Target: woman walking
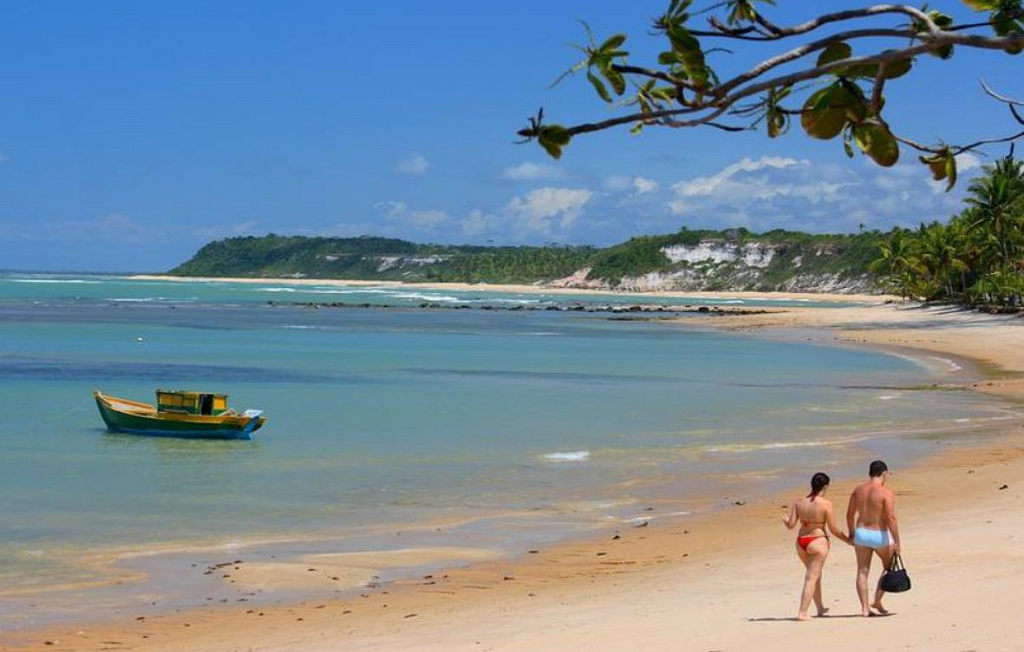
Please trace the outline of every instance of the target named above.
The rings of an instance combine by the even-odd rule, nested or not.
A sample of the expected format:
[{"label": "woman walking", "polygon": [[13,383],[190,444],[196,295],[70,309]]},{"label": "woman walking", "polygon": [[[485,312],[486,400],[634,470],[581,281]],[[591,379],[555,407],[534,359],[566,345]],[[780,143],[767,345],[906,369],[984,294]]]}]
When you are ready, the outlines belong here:
[{"label": "woman walking", "polygon": [[792,530],[799,523],[800,527],[796,543],[796,551],[806,569],[797,618],[802,621],[809,619],[808,612],[812,598],[816,607],[818,616],[824,616],[828,610],[824,607],[822,599],[821,581],[823,568],[830,550],[829,532],[850,545],[850,538],[835,525],[832,503],[824,497],[830,483],[830,477],[824,473],[818,472],[811,478],[811,493],[795,502],[789,515],[780,515],[787,528]]}]

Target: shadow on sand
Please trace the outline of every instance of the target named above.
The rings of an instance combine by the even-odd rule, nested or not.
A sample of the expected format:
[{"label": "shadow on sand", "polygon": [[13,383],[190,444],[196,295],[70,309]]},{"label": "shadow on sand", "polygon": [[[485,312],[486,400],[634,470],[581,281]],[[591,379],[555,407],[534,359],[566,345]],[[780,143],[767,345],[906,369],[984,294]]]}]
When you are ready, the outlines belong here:
[{"label": "shadow on sand", "polygon": [[[749,617],[746,622],[799,622],[796,617]],[[830,614],[818,617],[812,617],[811,620],[816,620],[820,619],[829,620],[836,619],[863,618],[859,613],[852,613],[850,614]],[[871,618],[882,618],[894,616],[896,612],[890,612],[886,614],[880,614],[872,613]]]}]

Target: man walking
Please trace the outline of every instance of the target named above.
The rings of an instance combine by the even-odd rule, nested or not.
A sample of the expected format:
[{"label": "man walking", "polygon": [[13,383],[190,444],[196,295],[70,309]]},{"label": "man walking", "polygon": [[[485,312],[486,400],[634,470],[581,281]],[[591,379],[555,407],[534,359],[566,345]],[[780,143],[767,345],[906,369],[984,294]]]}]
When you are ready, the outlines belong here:
[{"label": "man walking", "polygon": [[869,479],[854,490],[850,497],[847,512],[847,526],[855,547],[857,563],[857,573],[856,586],[861,605],[861,616],[874,616],[872,609],[883,615],[889,613],[882,605],[883,590],[879,579],[873,602],[868,602],[868,578],[873,555],[877,554],[883,564],[883,572],[888,568],[892,555],[900,552],[900,538],[894,503],[894,493],[885,485],[891,475],[885,462],[876,459],[869,466]]}]

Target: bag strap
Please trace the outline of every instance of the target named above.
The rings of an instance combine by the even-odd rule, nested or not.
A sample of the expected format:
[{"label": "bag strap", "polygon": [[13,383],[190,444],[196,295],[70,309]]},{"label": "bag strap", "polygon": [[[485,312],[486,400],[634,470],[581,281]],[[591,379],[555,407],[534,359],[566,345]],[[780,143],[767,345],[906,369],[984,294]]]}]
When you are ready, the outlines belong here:
[{"label": "bag strap", "polygon": [[899,553],[894,553],[890,561],[888,569],[890,571],[905,570],[905,567],[902,561],[901,557]]}]

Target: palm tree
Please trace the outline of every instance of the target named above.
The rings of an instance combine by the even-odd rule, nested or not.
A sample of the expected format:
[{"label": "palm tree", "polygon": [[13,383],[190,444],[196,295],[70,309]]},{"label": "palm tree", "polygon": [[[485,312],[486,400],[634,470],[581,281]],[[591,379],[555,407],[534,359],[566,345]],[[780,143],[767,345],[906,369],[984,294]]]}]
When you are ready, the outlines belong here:
[{"label": "palm tree", "polygon": [[1024,163],[1006,156],[993,166],[986,166],[984,175],[972,182],[968,188],[969,195],[965,200],[970,207],[971,215],[968,230],[973,231],[979,230],[991,234],[992,238],[986,238],[986,252],[1004,265],[1011,264],[1020,258],[1022,247],[1022,227],[1024,223]]},{"label": "palm tree", "polygon": [[919,287],[917,282],[921,275],[921,262],[917,255],[913,234],[909,231],[896,226],[891,233],[888,239],[879,242],[879,257],[870,263],[869,268],[873,273],[882,275],[888,285],[906,299],[910,296],[916,296]]}]

